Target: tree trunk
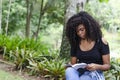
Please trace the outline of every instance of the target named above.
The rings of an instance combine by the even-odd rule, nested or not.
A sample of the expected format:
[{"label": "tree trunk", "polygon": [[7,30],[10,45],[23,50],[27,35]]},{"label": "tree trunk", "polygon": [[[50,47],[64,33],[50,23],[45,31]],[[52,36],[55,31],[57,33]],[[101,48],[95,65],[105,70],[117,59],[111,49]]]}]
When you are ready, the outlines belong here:
[{"label": "tree trunk", "polygon": [[37,42],[39,32],[40,30],[40,26],[42,17],[44,13],[43,12],[43,1],[45,0],[42,0],[40,10],[39,20],[37,29],[36,34],[36,40]]},{"label": "tree trunk", "polygon": [[41,3],[40,9],[39,18],[38,24],[36,32],[33,31],[33,33],[32,37],[36,39],[37,42],[38,36],[38,35],[40,31],[42,28],[40,27],[41,25],[41,21],[44,14],[49,7],[48,5],[48,1],[45,5],[44,7],[43,3],[44,5],[44,0],[42,0]]},{"label": "tree trunk", "polygon": [[0,0],[0,35],[2,32],[2,0]]},{"label": "tree trunk", "polygon": [[65,58],[69,58],[70,56],[70,45],[66,37],[65,31],[66,29],[66,23],[69,18],[73,15],[76,14],[76,9],[77,11],[76,6],[76,0],[68,0],[66,3],[66,7],[65,16],[65,20],[63,30],[62,40],[60,53],[60,57]]},{"label": "tree trunk", "polygon": [[83,9],[83,8],[86,1],[87,0],[69,0],[66,2],[66,6],[65,19],[65,23],[64,21],[65,24],[64,25],[62,39],[61,48],[60,53],[60,57],[63,58],[68,58],[66,59],[70,58],[70,45],[66,37],[65,32],[66,27],[66,23],[70,17],[77,13],[78,12],[85,9]]},{"label": "tree trunk", "polygon": [[33,2],[30,6],[30,4],[29,0],[26,0],[27,8],[26,23],[26,38],[29,38],[30,34],[30,22],[32,14],[33,8]]},{"label": "tree trunk", "polygon": [[10,12],[11,4],[11,0],[9,0],[9,4],[7,17],[5,30],[6,32],[6,36],[8,33],[8,28],[9,20]]},{"label": "tree trunk", "polygon": [[88,2],[87,0],[77,0],[77,11],[79,12],[80,11],[84,11],[84,7],[87,1]]}]

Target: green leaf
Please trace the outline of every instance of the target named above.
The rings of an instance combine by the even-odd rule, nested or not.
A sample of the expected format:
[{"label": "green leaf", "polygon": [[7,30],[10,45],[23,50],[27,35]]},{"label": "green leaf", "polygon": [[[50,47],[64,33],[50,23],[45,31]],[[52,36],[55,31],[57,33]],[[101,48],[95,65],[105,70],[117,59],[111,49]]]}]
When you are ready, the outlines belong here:
[{"label": "green leaf", "polygon": [[110,0],[98,0],[101,2],[108,2]]}]

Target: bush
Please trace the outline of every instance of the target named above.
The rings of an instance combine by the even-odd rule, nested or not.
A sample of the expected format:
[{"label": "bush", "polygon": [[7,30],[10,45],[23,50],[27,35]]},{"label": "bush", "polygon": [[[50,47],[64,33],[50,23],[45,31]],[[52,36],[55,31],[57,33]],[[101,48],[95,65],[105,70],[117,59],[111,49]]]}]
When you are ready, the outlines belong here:
[{"label": "bush", "polygon": [[104,80],[120,80],[120,58],[117,59],[113,58],[111,60],[111,66],[110,70],[105,72],[105,75],[106,79]]}]

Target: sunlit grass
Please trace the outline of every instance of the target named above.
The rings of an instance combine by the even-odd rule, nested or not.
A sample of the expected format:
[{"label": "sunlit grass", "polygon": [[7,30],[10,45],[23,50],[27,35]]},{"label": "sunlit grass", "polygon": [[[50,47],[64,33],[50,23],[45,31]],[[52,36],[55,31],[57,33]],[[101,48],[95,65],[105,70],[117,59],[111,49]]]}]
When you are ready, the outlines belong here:
[{"label": "sunlit grass", "polygon": [[2,70],[0,70],[0,80],[25,80],[20,77],[15,75],[13,75],[11,74]]},{"label": "sunlit grass", "polygon": [[119,57],[120,59],[120,44],[119,46],[120,42],[120,36],[119,38],[120,34],[119,32],[109,32],[103,29],[103,32],[104,36],[108,42],[109,44],[111,57]]}]

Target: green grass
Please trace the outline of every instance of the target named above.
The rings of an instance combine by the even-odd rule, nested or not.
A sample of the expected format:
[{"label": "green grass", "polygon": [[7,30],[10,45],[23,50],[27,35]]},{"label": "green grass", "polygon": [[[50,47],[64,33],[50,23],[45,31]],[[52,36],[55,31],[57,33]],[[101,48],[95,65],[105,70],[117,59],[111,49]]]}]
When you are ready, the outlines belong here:
[{"label": "green grass", "polygon": [[25,80],[20,77],[9,73],[2,70],[0,70],[0,80]]},{"label": "green grass", "polygon": [[109,32],[103,29],[104,36],[109,43],[110,50],[111,56],[112,57],[119,57],[120,59],[120,44],[119,46],[120,42],[120,38],[119,35],[120,37],[120,32]]}]

